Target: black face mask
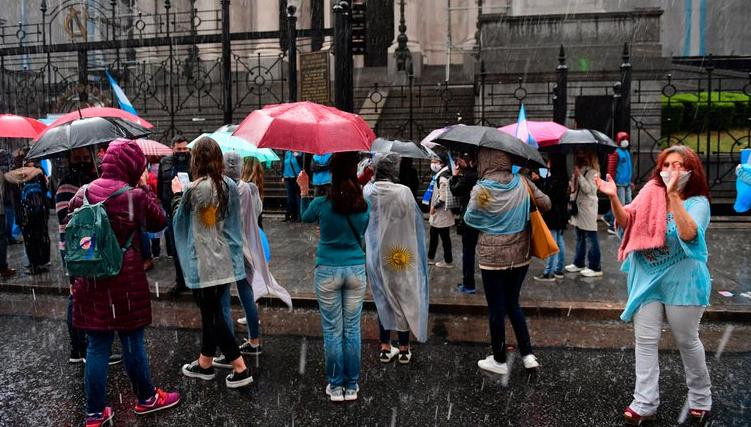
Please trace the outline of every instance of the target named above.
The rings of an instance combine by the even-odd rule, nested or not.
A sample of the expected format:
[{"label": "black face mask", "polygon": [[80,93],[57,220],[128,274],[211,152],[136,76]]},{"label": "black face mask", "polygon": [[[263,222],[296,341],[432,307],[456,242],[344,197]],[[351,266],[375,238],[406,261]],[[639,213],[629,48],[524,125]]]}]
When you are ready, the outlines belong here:
[{"label": "black face mask", "polygon": [[190,153],[188,152],[178,152],[180,153],[175,153],[174,156],[176,163],[183,164],[187,164],[190,160]]}]

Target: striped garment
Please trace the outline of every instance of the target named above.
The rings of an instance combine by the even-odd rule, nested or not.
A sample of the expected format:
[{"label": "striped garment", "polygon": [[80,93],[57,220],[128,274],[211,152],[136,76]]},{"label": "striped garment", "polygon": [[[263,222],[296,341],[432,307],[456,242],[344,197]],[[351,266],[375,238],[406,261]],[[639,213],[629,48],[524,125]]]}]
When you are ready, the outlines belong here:
[{"label": "striped garment", "polygon": [[59,245],[58,247],[64,258],[65,244],[65,227],[67,223],[68,208],[69,202],[76,194],[80,187],[65,181],[59,186],[55,196],[55,209],[58,219],[59,241]]}]

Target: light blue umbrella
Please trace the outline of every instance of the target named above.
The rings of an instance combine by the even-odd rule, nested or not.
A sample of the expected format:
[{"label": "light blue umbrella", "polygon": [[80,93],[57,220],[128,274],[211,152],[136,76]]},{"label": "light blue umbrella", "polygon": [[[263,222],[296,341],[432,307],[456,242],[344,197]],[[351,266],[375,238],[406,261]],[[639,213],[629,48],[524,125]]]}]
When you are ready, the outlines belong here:
[{"label": "light blue umbrella", "polygon": [[234,151],[244,158],[249,157],[253,157],[262,162],[268,163],[281,160],[274,151],[268,148],[258,148],[253,144],[239,137],[233,136],[231,132],[220,128],[221,129],[210,134],[205,132],[188,144],[188,148],[192,148],[198,140],[204,137],[208,137],[216,141],[223,153]]}]

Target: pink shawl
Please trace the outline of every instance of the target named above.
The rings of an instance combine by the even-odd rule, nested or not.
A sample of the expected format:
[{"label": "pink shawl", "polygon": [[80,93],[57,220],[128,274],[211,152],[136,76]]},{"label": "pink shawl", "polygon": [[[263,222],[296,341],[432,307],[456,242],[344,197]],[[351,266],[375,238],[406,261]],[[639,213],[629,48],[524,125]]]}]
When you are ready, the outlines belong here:
[{"label": "pink shawl", "polygon": [[666,232],[667,226],[666,221],[667,211],[666,190],[651,179],[640,191],[637,196],[625,209],[629,216],[629,222],[624,231],[621,243],[618,252],[618,260],[623,261],[630,252],[634,251],[659,248],[665,245]]}]

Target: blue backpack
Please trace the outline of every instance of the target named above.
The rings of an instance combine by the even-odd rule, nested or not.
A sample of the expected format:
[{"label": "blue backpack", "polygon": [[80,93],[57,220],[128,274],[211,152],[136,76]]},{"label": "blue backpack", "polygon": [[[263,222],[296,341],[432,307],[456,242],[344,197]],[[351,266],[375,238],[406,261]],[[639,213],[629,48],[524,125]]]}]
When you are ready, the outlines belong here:
[{"label": "blue backpack", "polygon": [[40,214],[45,212],[47,208],[46,204],[45,195],[42,190],[41,184],[37,181],[24,183],[21,194],[21,203],[24,214],[28,217]]}]

